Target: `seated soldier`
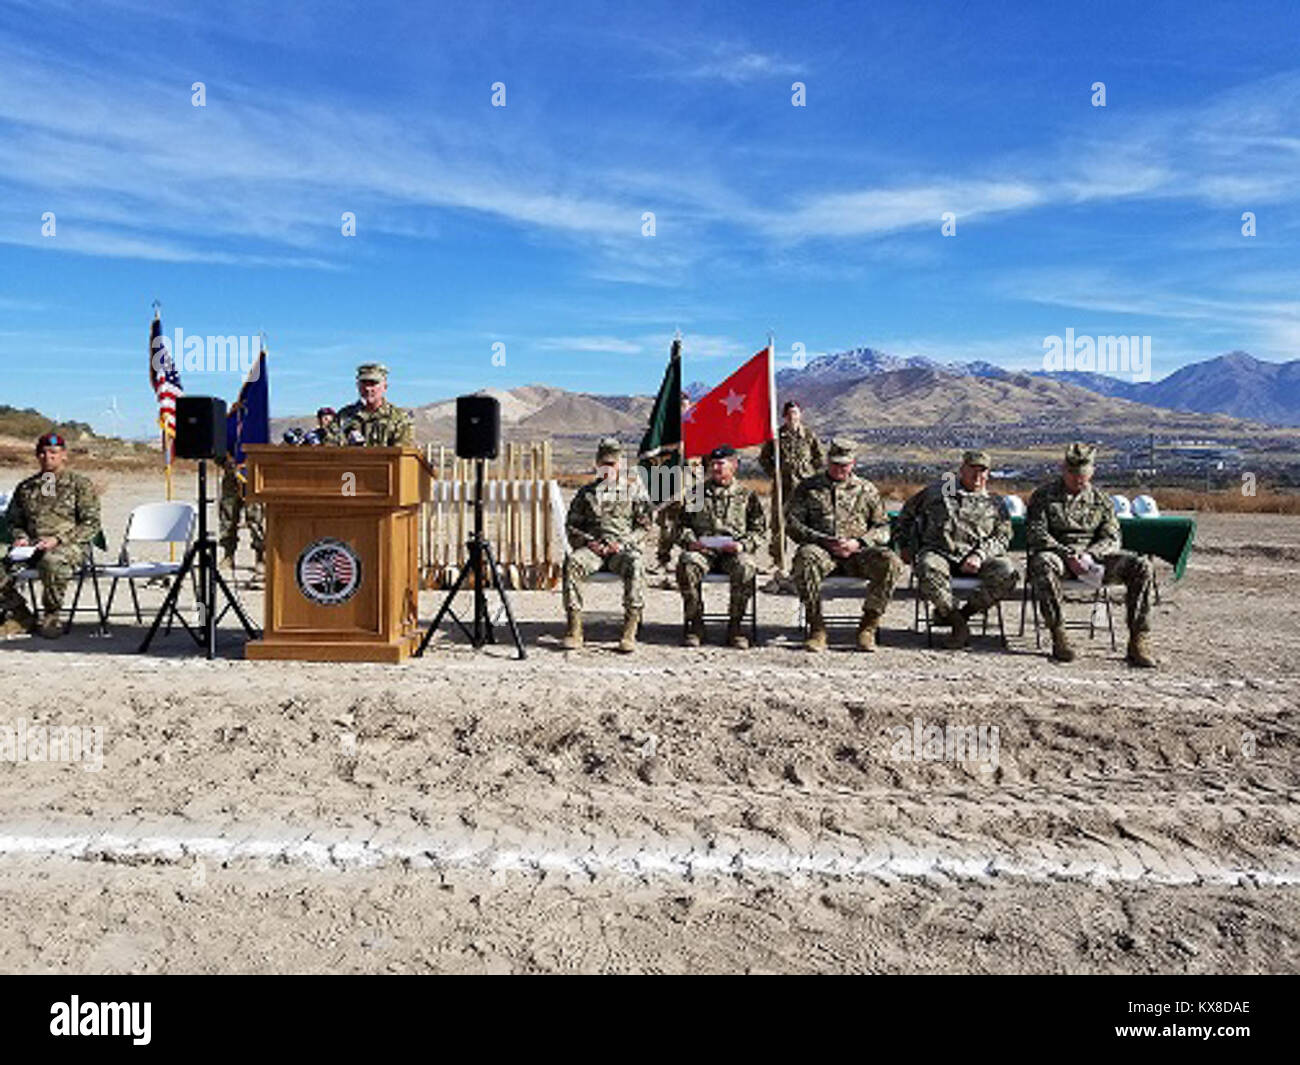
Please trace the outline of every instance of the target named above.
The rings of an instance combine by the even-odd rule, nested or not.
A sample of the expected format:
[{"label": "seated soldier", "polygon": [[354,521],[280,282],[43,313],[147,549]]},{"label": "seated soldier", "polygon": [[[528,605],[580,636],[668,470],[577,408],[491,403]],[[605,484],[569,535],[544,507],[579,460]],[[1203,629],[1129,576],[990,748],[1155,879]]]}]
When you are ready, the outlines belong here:
[{"label": "seated soldier", "polygon": [[568,509],[566,532],[572,549],[563,562],[563,598],[567,619],[567,628],[563,643],[567,650],[583,647],[583,585],[594,572],[607,570],[622,576],[624,584],[624,625],[618,648],[623,653],[633,652],[643,607],[645,567],[639,540],[651,522],[651,503],[640,478],[627,475],[621,443],[614,437],[604,437],[597,448],[597,479],[579,489]]},{"label": "seated soldier", "polygon": [[[953,649],[965,647],[969,639],[969,618],[985,611],[1013,590],[1020,576],[1006,554],[1012,535],[1012,526],[1001,496],[987,492],[989,457],[984,450],[967,450],[957,475],[948,474],[911,497],[902,509],[897,531],[903,560],[915,568],[918,594],[931,605],[937,622],[953,626],[946,645]],[[951,575],[978,576],[981,586],[964,605],[957,609],[951,590]]]},{"label": "seated soldier", "polygon": [[1035,490],[1029,502],[1026,523],[1027,546],[1029,553],[1028,576],[1045,623],[1052,635],[1052,658],[1063,663],[1074,660],[1076,654],[1067,639],[1063,622],[1061,580],[1067,573],[1078,578],[1099,568],[1102,583],[1124,583],[1129,640],[1126,657],[1129,664],[1150,669],[1156,666],[1149,647],[1149,609],[1153,574],[1150,560],[1121,548],[1120,526],[1110,496],[1090,484],[1095,470],[1095,447],[1075,442],[1066,450],[1060,478]]},{"label": "seated soldier", "polygon": [[835,573],[869,580],[857,640],[860,651],[875,651],[875,633],[903,568],[900,558],[889,548],[890,522],[879,493],[872,482],[854,476],[854,445],[840,439],[830,443],[826,470],[802,481],[795,489],[788,504],[786,516],[787,534],[799,545],[792,563],[792,576],[807,612],[809,631],[804,647],[817,653],[826,649],[827,638],[820,597],[822,580]]},{"label": "seated soldier", "polygon": [[[66,468],[68,457],[64,437],[54,432],[39,437],[35,449],[41,471],[23,480],[14,491],[5,516],[14,548],[33,547],[37,553],[25,564],[37,568],[42,586],[42,618],[38,632],[47,639],[62,635],[61,610],[67,584],[83,560],[86,547],[100,532],[100,506],[98,496],[89,479]],[[0,627],[0,637],[22,636],[36,628],[36,619],[28,608],[15,578],[18,567],[12,571],[0,571],[0,609],[7,613],[7,620]]]},{"label": "seated soldier", "polygon": [[765,534],[764,507],[756,494],[735,480],[739,460],[733,447],[719,446],[708,455],[708,478],[696,493],[688,497],[680,519],[679,545],[682,549],[677,568],[678,585],[683,599],[685,634],[685,646],[698,647],[704,638],[702,579],[710,572],[726,573],[730,578],[728,645],[738,649],[747,649],[750,643],[741,630],[757,569],[755,554]]}]

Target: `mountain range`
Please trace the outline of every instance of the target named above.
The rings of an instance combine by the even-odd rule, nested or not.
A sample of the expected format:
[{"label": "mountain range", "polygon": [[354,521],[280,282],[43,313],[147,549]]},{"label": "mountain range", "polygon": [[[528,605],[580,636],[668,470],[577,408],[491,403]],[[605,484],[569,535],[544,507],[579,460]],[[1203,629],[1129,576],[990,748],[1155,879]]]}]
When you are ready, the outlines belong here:
[{"label": "mountain range", "polygon": [[[988,362],[942,363],[923,357],[898,357],[866,347],[815,358],[804,367],[784,369],[776,375],[780,398],[798,397],[819,428],[826,431],[1012,425],[1053,436],[1067,433],[1250,432],[1261,423],[1300,426],[1300,361],[1268,364],[1239,351],[1187,366],[1159,382],[1132,382],[1102,374],[1079,372],[1010,371]],[[503,432],[507,439],[615,435],[634,441],[645,427],[653,397],[642,395],[600,395],[535,384],[507,390],[482,390],[500,400]],[[449,398],[413,409],[418,440],[448,442],[455,436],[455,400]],[[273,440],[290,425],[313,424],[310,418],[273,419]],[[709,386],[696,380],[684,389],[697,397]]]},{"label": "mountain range", "polygon": [[923,371],[954,377],[1013,382],[1026,376],[1072,385],[1104,397],[1126,400],[1168,410],[1228,415],[1235,418],[1283,426],[1300,426],[1300,360],[1277,363],[1262,361],[1242,351],[1235,351],[1201,362],[1190,364],[1155,382],[1138,382],[1102,373],[1079,371],[1011,371],[985,361],[941,363],[922,356],[898,357],[866,347],[814,359],[805,368],[783,370],[777,374],[778,390],[783,393],[808,387],[843,386],[869,378],[906,371]]}]

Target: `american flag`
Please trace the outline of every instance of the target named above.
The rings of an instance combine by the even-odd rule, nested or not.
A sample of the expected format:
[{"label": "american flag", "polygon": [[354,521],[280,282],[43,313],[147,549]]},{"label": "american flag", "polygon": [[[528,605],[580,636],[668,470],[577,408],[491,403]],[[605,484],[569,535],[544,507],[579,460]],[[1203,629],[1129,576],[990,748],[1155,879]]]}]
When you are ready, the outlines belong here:
[{"label": "american flag", "polygon": [[308,558],[303,567],[303,582],[319,594],[327,596],[334,595],[351,584],[354,578],[354,570],[352,558],[348,552],[338,548],[325,546],[318,549]]},{"label": "american flag", "polygon": [[176,401],[183,393],[178,372],[162,329],[160,314],[156,309],[151,325],[149,348],[149,377],[159,405],[159,424],[162,434],[162,443],[166,463],[170,464],[174,456],[174,444],[176,421]]}]

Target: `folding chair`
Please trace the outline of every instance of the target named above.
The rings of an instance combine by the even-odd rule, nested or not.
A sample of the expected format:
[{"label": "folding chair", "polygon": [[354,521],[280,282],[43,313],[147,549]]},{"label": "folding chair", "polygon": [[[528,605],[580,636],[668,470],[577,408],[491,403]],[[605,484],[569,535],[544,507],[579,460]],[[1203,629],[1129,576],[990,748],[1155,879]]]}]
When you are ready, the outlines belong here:
[{"label": "folding chair", "polygon": [[[78,603],[82,583],[88,574],[93,574],[94,566],[93,552],[95,548],[104,549],[108,547],[101,530],[84,548],[82,559],[77,568],[77,587],[63,627],[64,635],[70,632],[75,613],[80,609],[87,612],[93,611],[98,619],[102,615],[98,583],[94,584],[96,599],[96,606],[79,608]],[[32,613],[36,615],[40,613],[35,587],[40,578],[39,568],[35,566],[26,566],[13,575],[15,582],[26,585]]]},{"label": "folding chair", "polygon": [[[914,631],[920,632],[923,619],[928,648],[933,646],[932,620],[930,604],[920,593],[915,569],[913,567],[909,583],[909,589],[914,599]],[[954,575],[950,578],[950,585],[953,598],[955,602],[967,602],[979,589],[982,583],[978,577]],[[992,609],[996,611],[1000,642],[1004,648],[1009,647],[1005,628],[1001,598],[997,598]],[[989,610],[982,612],[983,621],[981,636],[987,636],[989,623]]]},{"label": "folding chair", "polygon": [[[827,606],[830,601],[844,599],[865,600],[866,590],[869,582],[863,578],[844,576],[830,576],[823,579],[821,587],[821,595],[823,618],[828,627],[840,622],[856,624],[861,612],[856,613],[849,619],[841,615],[833,617],[827,610]],[[807,635],[807,622],[806,611],[802,596],[796,595],[796,621],[795,626],[803,635]]]},{"label": "folding chair", "polygon": [[[183,564],[179,561],[132,561],[130,554],[130,545],[148,543],[178,545],[182,559],[192,540],[197,522],[197,511],[194,504],[187,502],[159,502],[144,504],[134,508],[128,518],[118,563],[96,567],[92,576],[111,578],[112,583],[100,617],[100,631],[106,633],[118,582],[124,579],[128,582],[137,623],[144,623],[135,582],[174,576]],[[79,580],[77,594],[82,586]]]},{"label": "folding chair", "polygon": [[[1082,600],[1091,604],[1088,622],[1070,622],[1062,610],[1062,624],[1065,629],[1088,630],[1090,640],[1094,638],[1097,626],[1096,619],[1098,608],[1103,604],[1112,652],[1117,650],[1111,601],[1105,583],[1094,590],[1081,580],[1072,576],[1061,579],[1063,603],[1079,600],[1079,593],[1091,593]],[[1027,567],[1022,596],[1022,607],[1018,636],[1024,636],[1026,608],[1032,607],[1036,649],[1041,647],[1041,634],[1037,598],[1028,575]]]},{"label": "folding chair", "polygon": [[[750,644],[756,646],[758,641],[757,608],[757,571],[751,579],[749,605],[747,612],[750,630]],[[713,622],[730,622],[729,601],[727,611],[710,613],[707,608],[707,596],[701,587],[701,597],[705,605],[703,619],[706,624]],[[708,573],[703,578],[703,584],[730,584],[730,576],[724,573]]]}]

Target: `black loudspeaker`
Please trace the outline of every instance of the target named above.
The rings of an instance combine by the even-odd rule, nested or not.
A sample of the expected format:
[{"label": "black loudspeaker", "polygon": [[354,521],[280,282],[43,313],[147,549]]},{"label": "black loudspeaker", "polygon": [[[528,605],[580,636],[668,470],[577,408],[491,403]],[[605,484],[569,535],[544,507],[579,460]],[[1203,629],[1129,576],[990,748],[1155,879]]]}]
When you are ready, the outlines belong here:
[{"label": "black loudspeaker", "polygon": [[455,449],[457,457],[468,459],[495,459],[498,455],[500,436],[500,403],[495,397],[482,395],[459,396],[456,401],[456,444]]},{"label": "black loudspeaker", "polygon": [[177,457],[189,459],[223,459],[226,452],[226,428],[227,406],[222,398],[203,396],[181,396],[176,403],[176,418],[175,453]]}]

